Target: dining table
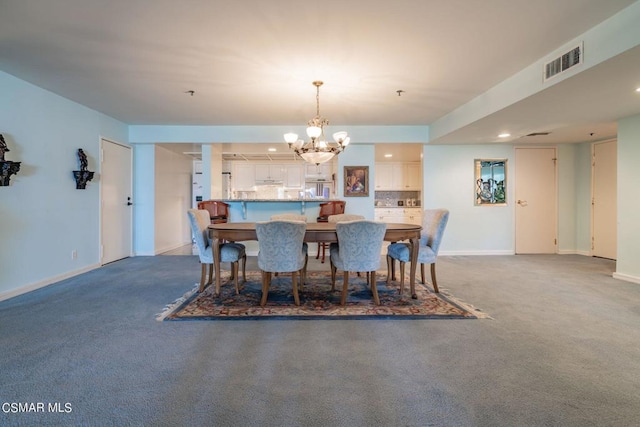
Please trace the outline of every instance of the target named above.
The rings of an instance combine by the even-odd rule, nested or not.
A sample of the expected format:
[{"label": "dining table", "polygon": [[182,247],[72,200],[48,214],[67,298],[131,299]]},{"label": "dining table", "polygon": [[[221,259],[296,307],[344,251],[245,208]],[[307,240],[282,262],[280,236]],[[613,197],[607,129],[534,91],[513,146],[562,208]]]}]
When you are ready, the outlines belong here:
[{"label": "dining table", "polygon": [[[220,245],[226,242],[257,241],[256,222],[228,222],[208,225],[212,248],[215,272],[215,293],[219,296],[221,287],[220,264]],[[406,240],[410,242],[410,253],[411,257],[410,270],[410,292],[413,299],[418,298],[415,289],[415,281],[418,251],[420,235],[422,229],[422,225],[403,223],[387,223],[384,241],[395,242]],[[336,227],[337,223],[313,222],[308,222],[304,238],[305,242],[323,242],[327,243],[338,242]]]}]

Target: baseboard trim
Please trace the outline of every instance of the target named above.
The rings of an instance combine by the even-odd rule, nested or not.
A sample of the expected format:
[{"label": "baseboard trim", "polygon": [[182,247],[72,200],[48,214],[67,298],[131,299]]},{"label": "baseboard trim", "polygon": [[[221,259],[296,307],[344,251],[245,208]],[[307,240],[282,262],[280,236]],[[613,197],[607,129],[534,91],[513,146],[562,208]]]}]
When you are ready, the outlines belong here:
[{"label": "baseboard trim", "polygon": [[511,250],[497,250],[495,251],[440,251],[438,255],[441,256],[494,256],[498,255],[502,256],[503,255],[515,255],[515,252]]},{"label": "baseboard trim", "polygon": [[613,278],[633,283],[640,284],[640,277],[633,276],[622,273],[620,273],[614,272],[612,276]]},{"label": "baseboard trim", "polygon": [[186,242],[172,245],[161,248],[156,248],[153,255],[158,255],[175,250],[187,245],[191,245],[192,244],[191,240]]},{"label": "baseboard trim", "polygon": [[558,254],[561,255],[574,255],[591,256],[590,252],[588,251],[574,250],[558,250]]},{"label": "baseboard trim", "polygon": [[100,264],[94,264],[83,268],[75,270],[37,282],[9,291],[0,294],[0,301],[2,301],[27,293],[47,286],[54,283],[82,274],[100,267]]}]

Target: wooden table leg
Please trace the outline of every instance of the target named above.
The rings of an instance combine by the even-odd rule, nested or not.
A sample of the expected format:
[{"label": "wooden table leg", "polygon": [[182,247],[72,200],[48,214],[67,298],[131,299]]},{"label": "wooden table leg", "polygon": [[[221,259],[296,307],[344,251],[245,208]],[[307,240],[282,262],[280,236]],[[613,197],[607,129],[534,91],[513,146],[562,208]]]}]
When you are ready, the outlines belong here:
[{"label": "wooden table leg", "polygon": [[419,245],[419,237],[415,237],[410,239],[411,253],[410,279],[410,290],[412,299],[417,299],[417,295],[415,291],[415,287],[416,271],[418,255]]},{"label": "wooden table leg", "polygon": [[220,263],[220,238],[214,237],[211,244],[212,246],[212,251],[215,270],[215,294],[220,295],[221,286]]}]

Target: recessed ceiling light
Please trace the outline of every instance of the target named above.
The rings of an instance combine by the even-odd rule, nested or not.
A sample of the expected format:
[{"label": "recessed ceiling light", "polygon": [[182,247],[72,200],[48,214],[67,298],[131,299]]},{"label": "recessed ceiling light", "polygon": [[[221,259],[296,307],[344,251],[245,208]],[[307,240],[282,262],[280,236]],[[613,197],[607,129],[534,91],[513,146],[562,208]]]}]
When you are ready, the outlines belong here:
[{"label": "recessed ceiling light", "polygon": [[390,154],[385,154],[384,157],[386,158],[390,158],[394,155]]},{"label": "recessed ceiling light", "polygon": [[635,89],[636,92],[640,92],[640,87],[639,87]]},{"label": "recessed ceiling light", "polygon": [[267,149],[269,150],[267,151],[271,152],[275,152],[278,150],[275,148],[271,147]]},{"label": "recessed ceiling light", "polygon": [[511,136],[511,134],[509,133],[502,133],[497,136],[500,138],[506,138]]}]

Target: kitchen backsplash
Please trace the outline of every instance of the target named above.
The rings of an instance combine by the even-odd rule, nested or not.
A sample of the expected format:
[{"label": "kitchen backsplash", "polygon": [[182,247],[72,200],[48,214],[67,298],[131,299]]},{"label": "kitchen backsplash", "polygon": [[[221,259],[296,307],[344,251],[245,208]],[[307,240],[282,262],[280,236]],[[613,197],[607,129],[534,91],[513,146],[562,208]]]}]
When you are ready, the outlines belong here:
[{"label": "kitchen backsplash", "polygon": [[[375,206],[379,206],[383,207],[388,206],[414,206],[418,207],[421,206],[421,191],[375,191]],[[406,203],[409,202],[409,205]]]}]

